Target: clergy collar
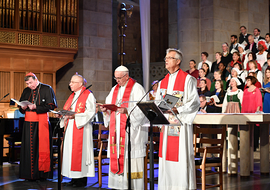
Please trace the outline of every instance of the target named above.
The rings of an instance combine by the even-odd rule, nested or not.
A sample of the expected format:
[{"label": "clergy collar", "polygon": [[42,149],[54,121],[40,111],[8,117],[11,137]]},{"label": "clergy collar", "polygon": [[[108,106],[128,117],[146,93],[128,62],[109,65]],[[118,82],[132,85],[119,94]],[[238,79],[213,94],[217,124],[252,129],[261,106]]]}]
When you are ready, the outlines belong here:
[{"label": "clergy collar", "polygon": [[178,68],[175,72],[171,73],[169,72],[170,75],[172,75],[176,74],[179,70],[181,68]]},{"label": "clergy collar", "polygon": [[82,89],[81,87],[81,89],[73,93],[76,94],[74,95],[80,94],[80,93]]}]

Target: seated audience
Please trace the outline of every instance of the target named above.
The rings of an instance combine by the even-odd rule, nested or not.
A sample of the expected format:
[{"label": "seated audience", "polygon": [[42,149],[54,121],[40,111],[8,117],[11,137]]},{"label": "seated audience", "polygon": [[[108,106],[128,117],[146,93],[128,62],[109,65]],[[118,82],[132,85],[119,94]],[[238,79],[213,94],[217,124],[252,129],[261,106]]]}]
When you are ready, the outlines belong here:
[{"label": "seated audience", "polygon": [[199,76],[199,72],[197,68],[196,70],[196,64],[195,60],[190,60],[189,65],[189,67],[190,69],[186,71],[186,72],[197,79]]},{"label": "seated audience", "polygon": [[[225,68],[225,67],[224,63],[220,62],[218,68],[220,72],[221,70],[222,76],[221,74],[221,79],[227,81],[227,79],[230,74]],[[226,86],[225,84],[224,86]]]},{"label": "seated audience", "polygon": [[201,95],[210,96],[211,94],[211,93],[208,89],[206,82],[206,80],[202,79],[201,78],[199,85],[200,88],[198,90],[198,94]]},{"label": "seated audience", "polygon": [[257,58],[256,54],[252,52],[249,52],[245,59],[244,69],[248,71],[250,70],[249,66],[248,61],[253,60],[255,60],[257,64],[258,69],[261,71],[262,69],[260,64],[258,64],[256,60]]},{"label": "seated audience", "polygon": [[208,60],[207,61],[208,53],[206,52],[202,52],[201,55],[201,59],[202,61],[198,63],[198,68],[197,66],[198,69],[202,68],[203,63],[207,63],[211,71],[212,62]]},{"label": "seated audience", "polygon": [[267,33],[265,36],[266,43],[267,47],[267,51],[270,52],[269,50],[270,44],[270,33]]},{"label": "seated audience", "polygon": [[255,85],[255,84],[257,81],[257,79],[256,78],[252,76],[248,76],[246,79],[246,83],[247,87],[244,91],[243,95],[242,108],[241,113],[254,113],[258,111],[262,111],[262,96],[260,91]]},{"label": "seated audience", "polygon": [[268,67],[265,72],[264,80],[263,85],[263,89],[264,87],[263,91],[264,95],[263,104],[263,112],[266,113],[270,113],[270,67]]},{"label": "seated audience", "polygon": [[267,60],[267,56],[268,52],[267,51],[267,47],[265,41],[266,40],[260,40],[257,45],[258,51],[256,54],[257,59],[256,60],[259,65],[260,63],[260,65],[262,68],[264,64]]},{"label": "seated audience", "polygon": [[259,70],[258,69],[257,62],[254,60],[252,60],[248,62],[249,68],[250,68],[249,72],[255,72],[257,76],[258,81],[262,84],[263,82],[263,76],[261,71]]},{"label": "seated audience", "polygon": [[223,82],[222,80],[216,80],[215,83],[215,89],[212,93],[211,96],[216,95],[217,95],[218,99],[219,97],[219,102],[215,102],[214,100],[213,105],[213,106],[215,110],[215,113],[222,113],[222,107],[225,95],[225,92]]},{"label": "seated audience", "polygon": [[244,63],[246,55],[247,55],[247,52],[245,50],[245,46],[241,44],[239,44],[238,47],[238,51],[240,55],[240,59],[242,63]]},{"label": "seated audience", "polygon": [[237,68],[239,70],[238,77],[240,77],[241,78],[243,83],[245,83],[247,74],[245,70],[243,70],[243,68],[242,64],[236,63],[235,63],[233,67],[233,68]]},{"label": "seated audience", "polygon": [[157,90],[158,86],[158,82],[160,81],[156,80],[154,81],[153,81],[151,85],[152,85],[152,89],[149,93],[149,99],[151,100],[155,100]]},{"label": "seated audience", "polygon": [[199,114],[200,112],[203,113],[215,113],[215,111],[213,107],[209,105],[209,102],[207,102],[206,97],[205,95],[201,95],[199,96],[200,102]]},{"label": "seated audience", "polygon": [[214,71],[218,70],[219,63],[221,62],[222,54],[220,52],[216,52],[215,56],[216,60],[216,61],[212,63],[211,72],[214,73]]},{"label": "seated audience", "polygon": [[256,42],[255,44],[253,35],[250,35],[248,38],[248,44],[245,49],[247,51],[254,52],[252,53],[257,53],[258,49],[257,51]]},{"label": "seated audience", "polygon": [[224,87],[224,91],[225,89],[226,91],[226,81],[221,79],[223,78],[221,78],[222,72],[220,70],[216,70],[214,73],[214,82],[212,82],[210,90],[212,93],[215,89],[215,81],[220,80],[222,80],[223,82],[224,85],[225,83]]},{"label": "seated audience", "polygon": [[[254,85],[258,88],[260,89],[262,86],[260,82],[258,82],[256,73],[254,72],[250,72],[249,71],[248,76],[252,76],[256,79],[256,83]],[[244,88],[244,91],[247,87],[247,83]]]},{"label": "seated audience", "polygon": [[241,32],[239,36],[239,43],[245,45],[249,44],[248,43],[248,36],[252,34],[248,34],[247,31],[246,27],[244,26],[240,26],[240,32]]},{"label": "seated audience", "polygon": [[229,47],[227,43],[225,41],[222,45],[222,50],[223,50],[222,54],[222,58],[221,60],[224,64],[226,68],[227,66],[231,61],[232,59],[232,55],[229,51]]},{"label": "seated audience", "polygon": [[237,63],[242,64],[241,59],[240,61],[240,56],[239,52],[234,52],[232,57],[232,61],[231,61],[230,65],[227,66],[227,70],[230,72],[236,62]]},{"label": "seated audience", "polygon": [[213,77],[213,73],[210,72],[210,68],[208,64],[207,63],[203,63],[202,67],[205,71],[206,73],[205,77],[208,78],[212,83]]},{"label": "seated audience", "polygon": [[253,32],[254,38],[254,42],[257,43],[258,43],[259,40],[264,40],[264,38],[260,36],[260,29],[256,28],[255,28]]},{"label": "seated audience", "polygon": [[230,53],[232,53],[236,51],[238,51],[238,49],[237,36],[235,35],[231,35],[231,44],[229,50]]},{"label": "seated audience", "polygon": [[199,84],[201,79],[207,80],[206,81],[208,89],[212,88],[211,87],[211,81],[207,78],[205,77],[206,73],[204,69],[202,68],[200,69],[199,70],[199,76],[197,80],[197,88],[199,88]]},{"label": "seated audience", "polygon": [[231,72],[231,76],[230,74],[227,81],[227,85],[226,88],[227,90],[230,84],[230,80],[233,78],[237,78],[239,82],[239,83],[236,84],[238,85],[237,88],[243,90],[244,86],[244,82],[242,80],[238,75],[240,73],[239,69],[235,68],[233,68]]},{"label": "seated audience", "polygon": [[266,68],[270,66],[270,53],[268,53],[267,56],[267,60],[264,64],[261,71],[263,72],[261,73],[265,73]]},{"label": "seated audience", "polygon": [[239,80],[240,79],[233,77],[230,81],[230,88],[228,88],[228,89],[225,96],[222,107],[222,113],[241,113],[241,107],[243,96],[243,91],[236,86],[242,85],[241,84]]}]

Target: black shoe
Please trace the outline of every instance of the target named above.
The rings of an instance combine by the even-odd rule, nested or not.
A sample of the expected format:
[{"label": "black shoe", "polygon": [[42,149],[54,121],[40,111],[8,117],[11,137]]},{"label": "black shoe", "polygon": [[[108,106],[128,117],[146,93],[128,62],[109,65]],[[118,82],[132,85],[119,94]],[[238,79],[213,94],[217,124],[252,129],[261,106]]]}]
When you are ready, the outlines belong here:
[{"label": "black shoe", "polygon": [[81,178],[75,179],[75,184],[74,182],[73,187],[85,187],[87,184],[87,177],[85,177]]},{"label": "black shoe", "polygon": [[75,184],[75,180],[72,179],[70,182],[64,183],[65,186],[73,186]]},{"label": "black shoe", "polygon": [[73,184],[73,187],[85,187],[87,185],[85,183],[77,182]]}]

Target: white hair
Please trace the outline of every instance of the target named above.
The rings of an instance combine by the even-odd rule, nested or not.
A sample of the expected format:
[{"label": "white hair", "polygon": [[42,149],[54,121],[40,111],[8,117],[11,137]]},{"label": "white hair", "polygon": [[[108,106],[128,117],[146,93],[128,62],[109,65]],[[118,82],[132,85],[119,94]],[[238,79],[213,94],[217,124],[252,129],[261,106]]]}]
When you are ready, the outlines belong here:
[{"label": "white hair", "polygon": [[166,54],[167,54],[172,51],[176,52],[176,57],[175,58],[180,60],[181,62],[183,58],[183,53],[179,50],[181,49],[169,48],[166,50]]}]

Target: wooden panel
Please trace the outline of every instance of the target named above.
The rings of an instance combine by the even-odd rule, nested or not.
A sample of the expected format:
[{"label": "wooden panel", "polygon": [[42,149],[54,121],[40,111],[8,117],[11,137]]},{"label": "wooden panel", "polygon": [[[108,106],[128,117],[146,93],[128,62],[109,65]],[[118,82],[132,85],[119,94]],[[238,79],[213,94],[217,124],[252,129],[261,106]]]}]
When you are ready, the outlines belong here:
[{"label": "wooden panel", "polygon": [[24,82],[25,72],[15,72],[14,75],[15,86],[14,93],[14,98],[18,100],[19,100],[24,88],[26,87],[25,80]]},{"label": "wooden panel", "polygon": [[43,83],[50,85],[52,88],[53,86],[53,74],[49,73],[44,73],[43,78]]},{"label": "wooden panel", "polygon": [[11,69],[10,66],[10,57],[6,57],[0,56],[1,69],[5,69],[3,70],[8,69],[8,70]]},{"label": "wooden panel", "polygon": [[[10,93],[10,72],[0,72],[0,100],[3,97],[8,93]],[[10,97],[8,96],[1,101],[2,102],[9,102]]]}]

